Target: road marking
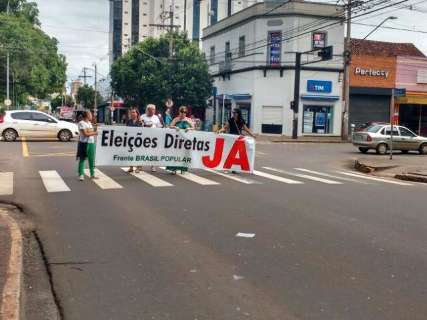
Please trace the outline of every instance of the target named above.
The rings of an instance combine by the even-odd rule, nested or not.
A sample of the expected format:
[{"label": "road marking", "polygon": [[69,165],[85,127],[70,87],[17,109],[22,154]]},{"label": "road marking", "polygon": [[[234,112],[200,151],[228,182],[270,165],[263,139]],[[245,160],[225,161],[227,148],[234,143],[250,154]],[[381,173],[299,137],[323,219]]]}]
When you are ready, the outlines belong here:
[{"label": "road marking", "polygon": [[29,157],[29,152],[28,145],[26,141],[26,138],[24,137],[21,138],[22,142],[22,151],[23,157]]},{"label": "road marking", "polygon": [[42,179],[44,185],[47,191],[47,192],[51,193],[58,192],[64,192],[71,191],[70,189],[65,183],[57,171],[52,170],[50,171],[39,171],[39,173]]},{"label": "road marking", "polygon": [[0,195],[12,195],[13,193],[13,179],[14,175],[13,172],[0,172]]},{"label": "road marking", "polygon": [[349,178],[341,177],[334,175],[329,174],[317,171],[305,169],[303,168],[295,168],[293,169],[298,170],[304,172],[305,172],[322,176],[336,179],[345,181],[358,183],[363,184],[371,184],[368,182],[366,182],[354,179]]},{"label": "road marking", "polygon": [[32,153],[31,156],[34,157],[74,157],[76,155],[75,152],[71,152],[67,153],[66,152],[62,153],[56,153],[44,154],[40,154]]},{"label": "road marking", "polygon": [[0,214],[6,222],[10,231],[10,237],[11,241],[10,250],[10,254],[7,269],[5,273],[6,277],[1,300],[0,316],[4,315],[4,319],[19,320],[20,316],[21,307],[20,303],[21,299],[21,295],[23,264],[23,248],[22,233],[19,226],[16,221],[7,214],[7,213],[0,209]]},{"label": "road marking", "polygon": [[[96,183],[100,188],[104,190],[109,189],[122,189],[123,187],[115,181],[97,169],[95,169],[95,175],[99,178],[91,180]],[[90,177],[90,173],[88,169],[85,169],[85,174]]]},{"label": "road marking", "polygon": [[[142,171],[138,173],[132,172],[134,173],[129,173],[140,180],[141,180],[154,187],[170,187],[174,185],[153,175],[143,171]],[[127,172],[129,168],[120,168],[124,171]]]},{"label": "road marking", "polygon": [[254,238],[255,237],[255,233],[242,233],[240,232],[236,234],[236,237],[250,238]]},{"label": "road marking", "polygon": [[258,176],[273,180],[284,183],[291,184],[303,184],[303,182],[289,179],[278,176],[263,172],[255,170],[252,173]]},{"label": "road marking", "polygon": [[359,178],[366,179],[370,180],[383,182],[393,184],[405,186],[413,186],[413,184],[411,184],[403,182],[393,181],[391,180],[374,177],[348,172],[340,171],[336,171],[341,174],[342,174]]},{"label": "road marking", "polygon": [[[176,175],[185,179],[196,183],[200,185],[219,185],[220,183],[201,177],[189,172],[187,172],[182,174],[178,174]],[[163,170],[166,170],[166,167],[159,167]]]},{"label": "road marking", "polygon": [[269,167],[263,167],[264,169],[276,172],[293,176],[306,179],[315,181],[327,184],[336,185],[341,185],[342,183],[337,181],[326,179],[308,175],[302,174],[293,173],[282,170]]},{"label": "road marking", "polygon": [[260,182],[253,180],[241,177],[239,177],[234,174],[228,174],[221,172],[209,169],[205,169],[205,171],[227,178],[241,183],[250,185],[251,184],[261,184]]}]

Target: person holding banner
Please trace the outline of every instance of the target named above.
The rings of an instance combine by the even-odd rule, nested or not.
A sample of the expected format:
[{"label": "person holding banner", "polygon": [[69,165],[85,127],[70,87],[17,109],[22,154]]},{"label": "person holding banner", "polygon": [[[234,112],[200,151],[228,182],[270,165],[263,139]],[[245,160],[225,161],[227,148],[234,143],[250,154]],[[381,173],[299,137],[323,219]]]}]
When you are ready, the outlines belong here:
[{"label": "person holding banner", "polygon": [[[163,126],[161,121],[159,117],[155,114],[156,110],[156,106],[153,104],[148,104],[146,108],[146,112],[140,117],[143,127],[152,128],[162,128]],[[156,172],[156,168],[153,166],[151,166],[151,170],[152,172]]]},{"label": "person holding banner", "polygon": [[78,172],[80,181],[84,181],[84,176],[85,160],[88,159],[90,174],[91,179],[98,179],[95,175],[95,136],[97,136],[97,131],[93,127],[91,122],[92,120],[92,114],[89,110],[82,113],[82,120],[78,124],[79,131],[80,133],[78,146],[77,151],[77,159],[79,159]]},{"label": "person holding banner", "polygon": [[169,127],[171,124],[173,120],[172,111],[172,107],[166,106],[165,116],[164,119],[164,123],[166,127]]},{"label": "person holding banner", "polygon": [[228,131],[229,134],[238,135],[243,135],[243,130],[253,138],[255,139],[256,138],[254,134],[252,132],[247,126],[243,118],[242,119],[242,114],[240,109],[234,109],[232,113],[233,113],[233,115],[224,126],[223,128],[218,131],[218,133],[223,133]]},{"label": "person holding banner", "polygon": [[[191,119],[187,117],[188,110],[186,106],[181,106],[179,109],[179,115],[173,119],[170,125],[170,128],[175,128],[177,131],[184,130],[187,132],[190,130],[194,129],[193,123]],[[185,167],[180,167],[168,166],[170,167],[165,168],[173,174],[177,174],[176,173],[178,170],[182,173],[187,172],[189,168]]]},{"label": "person holding banner", "polygon": [[[127,121],[126,125],[130,127],[142,127],[142,123],[140,119],[140,115],[137,108],[132,108],[129,113],[130,117],[131,118]],[[128,170],[129,174],[130,173],[134,172],[134,167],[132,166],[130,166]],[[142,167],[138,166],[135,171],[135,173],[139,173],[142,169]]]}]

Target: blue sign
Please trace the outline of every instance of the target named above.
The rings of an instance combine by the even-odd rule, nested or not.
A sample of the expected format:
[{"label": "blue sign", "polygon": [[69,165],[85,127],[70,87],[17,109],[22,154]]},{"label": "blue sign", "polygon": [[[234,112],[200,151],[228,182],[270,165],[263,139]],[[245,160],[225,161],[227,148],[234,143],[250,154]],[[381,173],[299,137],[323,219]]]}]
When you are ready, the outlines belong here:
[{"label": "blue sign", "polygon": [[281,64],[281,58],[282,38],[282,34],[281,30],[276,32],[270,32],[269,35],[269,64],[273,66],[280,66]]},{"label": "blue sign", "polygon": [[406,88],[395,88],[394,91],[394,96],[397,97],[402,97],[406,96]]},{"label": "blue sign", "polygon": [[330,93],[332,92],[332,81],[309,80],[308,80],[307,83],[307,91],[310,92]]}]

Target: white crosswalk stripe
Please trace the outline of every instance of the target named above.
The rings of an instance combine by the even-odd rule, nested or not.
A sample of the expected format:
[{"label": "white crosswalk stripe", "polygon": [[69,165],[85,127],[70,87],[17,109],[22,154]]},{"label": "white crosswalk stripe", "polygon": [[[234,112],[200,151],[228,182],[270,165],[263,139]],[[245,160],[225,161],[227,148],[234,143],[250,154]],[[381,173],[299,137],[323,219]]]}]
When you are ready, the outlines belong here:
[{"label": "white crosswalk stripe", "polygon": [[[131,175],[148,184],[154,187],[170,187],[174,185],[170,183],[155,176],[144,171],[142,171],[138,173],[130,173]],[[122,170],[127,172],[129,168],[122,168]]]},{"label": "white crosswalk stripe", "polygon": [[327,184],[336,185],[341,185],[342,183],[337,181],[326,179],[304,174],[301,174],[289,172],[282,170],[269,167],[263,167],[264,169],[280,173],[297,177],[315,181]]},{"label": "white crosswalk stripe", "polygon": [[[217,185],[221,184],[217,182],[194,174],[189,172],[188,172],[181,174],[177,174],[177,176],[181,177],[187,180],[197,183],[197,184],[206,186],[209,185]],[[163,170],[166,170],[166,168],[164,167],[159,167]]]},{"label": "white crosswalk stripe", "polygon": [[249,185],[252,184],[260,184],[262,183],[251,179],[250,179],[243,177],[239,177],[233,174],[228,174],[221,172],[208,169],[205,170],[207,171],[226,178],[232,180],[245,184]]},{"label": "white crosswalk stripe", "polygon": [[303,184],[303,182],[285,178],[267,173],[265,172],[254,170],[253,174],[261,177],[276,181],[288,184]]},{"label": "white crosswalk stripe", "polygon": [[67,192],[71,191],[57,171],[53,170],[48,170],[50,171],[39,171],[40,176],[45,187],[47,192],[52,193],[63,192]]},{"label": "white crosswalk stripe", "polygon": [[294,169],[299,171],[317,175],[335,179],[345,181],[358,183],[363,184],[371,184],[368,182],[359,180],[345,177],[341,177],[336,175],[333,175],[317,171],[313,170],[310,170],[302,168],[294,168]]},{"label": "white crosswalk stripe", "polygon": [[0,172],[0,195],[12,195],[13,193],[13,188],[14,190],[13,183],[14,176],[13,172]]},{"label": "white crosswalk stripe", "polygon": [[[100,188],[104,190],[115,189],[122,189],[123,187],[111,178],[106,175],[98,169],[95,169],[95,175],[99,178],[91,180],[96,183]],[[86,176],[90,176],[89,170],[85,168],[85,172]]]},{"label": "white crosswalk stripe", "polygon": [[340,174],[359,178],[364,179],[382,182],[392,184],[404,186],[413,186],[413,184],[408,183],[404,182],[400,182],[386,179],[376,177],[368,176],[362,174],[358,174],[350,172],[340,171],[336,171]]}]

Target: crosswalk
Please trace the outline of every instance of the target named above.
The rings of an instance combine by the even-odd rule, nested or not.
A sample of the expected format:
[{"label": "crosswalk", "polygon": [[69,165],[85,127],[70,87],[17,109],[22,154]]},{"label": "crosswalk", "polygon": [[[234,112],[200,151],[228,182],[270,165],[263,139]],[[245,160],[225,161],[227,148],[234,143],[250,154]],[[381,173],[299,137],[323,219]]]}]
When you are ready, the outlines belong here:
[{"label": "crosswalk", "polygon": [[[221,172],[210,170],[198,170],[174,175],[168,174],[166,168],[161,167],[157,173],[143,171],[136,173],[128,173],[128,168],[116,168],[96,169],[95,174],[98,179],[89,179],[85,180],[103,190],[116,190],[125,188],[127,179],[136,179],[149,187],[158,188],[170,188],[180,184],[180,180],[200,186],[207,187],[213,187],[230,183],[235,183],[250,186],[271,183],[290,185],[301,185],[313,183],[321,185],[328,185],[332,188],[347,184],[377,185],[381,184],[408,187],[414,186],[416,184],[397,180],[367,175],[357,172],[338,170],[325,172],[306,168],[296,168],[285,170],[266,166],[254,171],[252,175]],[[37,172],[47,193],[62,193],[72,191],[70,179],[78,178],[61,176],[61,172],[54,170],[46,170]],[[14,180],[17,176],[12,172],[0,172],[0,196],[13,195],[16,184]],[[85,169],[85,176],[90,177],[89,171]],[[73,189],[78,188],[79,184],[74,184]]]}]

